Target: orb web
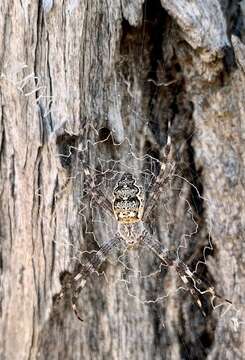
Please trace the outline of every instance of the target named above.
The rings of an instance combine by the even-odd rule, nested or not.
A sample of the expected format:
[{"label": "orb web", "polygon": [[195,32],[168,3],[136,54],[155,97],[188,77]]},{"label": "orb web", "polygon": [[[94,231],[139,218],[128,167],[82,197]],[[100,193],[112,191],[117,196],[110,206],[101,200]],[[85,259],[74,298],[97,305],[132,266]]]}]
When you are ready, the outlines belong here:
[{"label": "orb web", "polygon": [[[145,206],[147,205],[151,189],[158,175],[161,162],[149,155],[137,156],[128,139],[118,144],[113,141],[112,133],[104,140],[88,140],[75,146],[69,147],[68,154],[58,154],[66,158],[71,158],[74,164],[70,180],[70,191],[74,193],[82,229],[80,238],[69,240],[60,244],[69,248],[68,252],[74,268],[89,261],[95,252],[106,242],[113,238],[120,229],[112,210],[114,197],[113,192],[124,173],[131,173],[142,193]],[[122,288],[128,295],[143,303],[149,304],[161,301],[177,291],[183,291],[183,286],[173,281],[173,269],[168,267],[163,263],[141,243],[134,247],[128,246],[127,242],[122,241],[120,248],[115,248],[108,257],[106,262],[101,269],[95,272],[100,278],[102,274],[106,282]],[[165,248],[175,250],[180,259],[186,252],[190,242],[194,242],[198,232],[198,225],[190,203],[188,199],[188,192],[190,185],[177,173],[173,173],[170,180],[158,195],[158,199],[148,219],[144,219],[144,226],[153,237],[162,243]],[[108,276],[107,266],[116,269],[112,275]]]}]

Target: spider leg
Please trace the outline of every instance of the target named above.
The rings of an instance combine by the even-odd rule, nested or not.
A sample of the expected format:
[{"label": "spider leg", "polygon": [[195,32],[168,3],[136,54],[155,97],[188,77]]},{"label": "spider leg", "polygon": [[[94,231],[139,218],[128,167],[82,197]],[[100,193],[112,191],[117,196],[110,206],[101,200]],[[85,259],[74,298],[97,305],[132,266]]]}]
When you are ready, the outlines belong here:
[{"label": "spider leg", "polygon": [[[175,167],[175,163],[169,163],[168,165],[168,158],[170,153],[171,147],[171,138],[170,134],[168,134],[167,141],[166,145],[164,146],[163,151],[161,158],[161,164],[159,173],[157,177],[150,190],[149,196],[146,202],[145,206],[145,210],[143,216],[143,221],[145,221],[149,216],[151,214],[153,209],[156,205],[159,198],[160,193],[162,192],[165,186],[170,180]],[[170,128],[170,124],[168,127]]]},{"label": "spider leg", "polygon": [[[99,270],[99,269],[113,250],[120,245],[122,240],[119,234],[116,234],[114,238],[107,242],[103,244],[99,250],[95,253],[91,257],[90,261],[88,261],[83,265],[81,270],[77,273],[71,281],[70,286],[72,293],[72,306],[74,313],[79,320],[83,321],[79,314],[76,303],[80,293],[85,286],[88,278],[91,274]],[[64,291],[62,291],[59,296],[60,300],[64,295]]]},{"label": "spider leg", "polygon": [[[114,216],[114,214],[111,202],[109,200],[105,195],[102,190],[97,187],[99,186],[94,185],[94,182],[92,177],[88,168],[84,168],[84,173],[86,177],[86,179],[85,184],[88,186],[89,190],[89,195],[92,196],[94,202],[100,207],[101,207],[107,211],[112,215]],[[90,185],[93,184],[92,186]]]},{"label": "spider leg", "polygon": [[[192,272],[186,264],[181,260],[177,258],[177,254],[173,251],[166,249],[145,230],[141,236],[141,241],[167,266],[173,266],[180,278],[184,284],[188,289],[192,295],[199,308],[204,316],[207,316],[203,308],[200,298],[201,295],[207,294],[211,295],[211,301],[213,301],[216,297],[230,304],[233,304],[230,300],[222,298],[221,296],[216,293],[214,287],[208,286]],[[202,290],[199,288],[202,287]]]},{"label": "spider leg", "polygon": [[101,207],[107,211],[112,215],[114,216],[114,214],[111,202],[108,200],[101,190],[95,188],[91,191],[93,191],[94,196],[93,198],[96,204],[100,207]]}]

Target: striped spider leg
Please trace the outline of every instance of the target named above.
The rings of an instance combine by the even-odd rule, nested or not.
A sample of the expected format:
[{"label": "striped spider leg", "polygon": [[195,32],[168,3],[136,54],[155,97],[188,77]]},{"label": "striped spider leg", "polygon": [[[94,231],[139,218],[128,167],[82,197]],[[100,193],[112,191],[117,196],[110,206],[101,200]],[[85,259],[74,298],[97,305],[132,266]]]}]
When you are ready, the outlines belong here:
[{"label": "striped spider leg", "polygon": [[[169,154],[170,156],[171,146],[171,136],[169,133],[167,137],[167,142],[163,149],[161,158],[160,169],[159,173],[154,182],[150,190],[149,195],[144,208],[143,221],[145,221],[149,216],[152,212],[153,209],[158,203],[159,196],[164,189],[164,188],[170,181],[172,177],[173,172],[175,168],[175,164],[172,162],[168,162]],[[170,129],[170,124],[169,127]]]},{"label": "striped spider leg", "polygon": [[69,288],[71,292],[71,300],[72,306],[74,313],[79,320],[83,321],[79,314],[77,307],[77,300],[81,292],[85,286],[88,278],[95,272],[96,274],[99,269],[106,260],[111,253],[117,248],[119,248],[122,242],[122,239],[119,233],[115,233],[117,234],[111,239],[103,244],[98,251],[93,253],[90,260],[86,261],[86,263],[82,265],[79,271],[74,277],[70,278],[68,282],[56,298],[56,302],[59,302],[64,296],[67,288]]},{"label": "striped spider leg", "polygon": [[183,283],[187,288],[190,292],[194,298],[203,315],[206,316],[206,313],[203,308],[202,302],[200,296],[205,294],[209,294],[211,298],[212,304],[215,298],[221,299],[222,301],[231,304],[233,303],[229,300],[224,298],[219,295],[214,288],[214,287],[206,285],[196,274],[192,272],[189,268],[182,260],[178,258],[176,252],[169,250],[162,245],[156,240],[145,230],[142,234],[141,241],[145,244],[147,248],[151,251],[162,261],[164,265],[169,267],[173,266]]},{"label": "striped spider leg", "polygon": [[103,244],[98,251],[93,254],[91,259],[87,262],[72,280],[72,307],[75,314],[78,319],[82,322],[82,319],[79,314],[76,303],[80,293],[85,286],[88,278],[91,274],[98,271],[101,266],[106,260],[112,251],[119,247],[122,241],[121,235],[117,233],[114,238]]},{"label": "striped spider leg", "polygon": [[113,210],[112,204],[105,195],[101,189],[97,186],[92,186],[89,184],[93,184],[93,178],[88,168],[85,167],[84,169],[84,173],[86,177],[86,184],[88,185],[89,189],[90,196],[93,195],[93,199],[96,204],[100,207],[101,207],[108,212],[109,212],[109,214],[113,216],[114,215]]},{"label": "striped spider leg", "polygon": [[[141,236],[141,242],[151,251],[167,266],[173,266],[178,274],[183,283],[188,289],[194,298],[203,315],[207,316],[204,310],[199,295],[210,294],[212,303],[215,298],[219,298],[231,305],[231,301],[223,298],[217,294],[214,288],[205,284],[202,280],[197,277],[182,260],[178,258],[178,253],[165,248],[146,231],[148,230],[144,230]],[[171,149],[171,137],[168,133],[167,142],[163,150],[162,160],[159,174],[151,187],[148,199],[146,203],[142,220],[145,222],[149,217],[152,212],[153,208],[157,205],[159,197],[164,188],[170,181],[175,167],[175,163],[168,163],[168,159]],[[202,290],[198,289],[202,287]]]},{"label": "striped spider leg", "polygon": [[[69,279],[67,287],[71,289],[72,296],[71,298],[72,306],[74,313],[79,320],[83,321],[79,314],[77,307],[77,300],[81,291],[85,286],[88,278],[92,273],[97,272],[112,252],[122,244],[122,238],[119,233],[116,233],[114,237],[107,242],[101,245],[100,249],[92,255],[90,260],[86,261],[86,263],[81,265],[80,271],[73,277]],[[91,197],[92,194],[94,202],[100,207],[101,207],[111,215],[114,216],[114,214],[111,202],[107,199],[103,192],[97,187],[93,186],[90,186],[93,182],[93,179],[88,168],[84,168],[84,172],[86,176],[86,183],[90,185],[89,193]],[[60,293],[56,299],[57,303],[65,294],[65,288]]]}]

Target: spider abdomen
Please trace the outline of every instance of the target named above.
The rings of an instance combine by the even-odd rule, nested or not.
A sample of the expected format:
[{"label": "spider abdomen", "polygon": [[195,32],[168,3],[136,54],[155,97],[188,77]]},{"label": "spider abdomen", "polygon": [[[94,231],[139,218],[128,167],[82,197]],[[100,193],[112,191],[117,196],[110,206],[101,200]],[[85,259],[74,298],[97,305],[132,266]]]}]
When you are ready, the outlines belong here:
[{"label": "spider abdomen", "polygon": [[128,173],[124,173],[118,182],[114,190],[113,195],[114,193],[113,210],[116,218],[118,222],[125,224],[131,224],[140,221],[142,217],[143,211],[143,205],[142,196],[140,188],[136,185],[136,181],[132,175]]}]

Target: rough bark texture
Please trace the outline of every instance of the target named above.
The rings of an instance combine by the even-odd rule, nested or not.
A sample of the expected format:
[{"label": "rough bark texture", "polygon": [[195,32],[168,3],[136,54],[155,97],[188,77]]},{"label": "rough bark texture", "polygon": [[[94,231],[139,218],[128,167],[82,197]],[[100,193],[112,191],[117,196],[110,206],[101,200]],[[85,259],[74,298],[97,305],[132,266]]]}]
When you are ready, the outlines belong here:
[{"label": "rough bark texture", "polygon": [[[0,338],[0,360],[30,359],[245,359],[244,305],[245,273],[244,242],[245,220],[245,80],[245,41],[244,22],[245,2],[236,0],[160,0],[84,0],[54,1],[2,0],[0,6],[0,236],[1,243],[0,266],[1,283],[0,294],[1,333]],[[183,196],[178,197],[169,189],[174,220],[171,233],[164,234],[164,221],[160,210],[152,215],[154,233],[166,247],[179,246],[181,234],[192,232],[184,198],[190,204],[198,229],[179,254],[194,270],[198,261],[204,261],[203,250],[212,241],[213,248],[205,251],[206,265],[198,265],[198,271],[213,284],[220,293],[233,301],[233,307],[211,310],[204,319],[187,292],[173,290],[167,298],[153,304],[144,304],[128,294],[124,286],[116,281],[121,271],[120,264],[106,263],[103,268],[107,279],[92,279],[81,296],[79,306],[84,320],[82,324],[75,319],[70,306],[69,294],[57,305],[53,300],[65,281],[65,272],[75,273],[79,267],[79,250],[98,248],[90,231],[102,242],[107,240],[109,232],[100,224],[93,224],[85,230],[84,219],[80,214],[84,175],[80,156],[95,169],[100,157],[125,161],[125,150],[115,145],[108,135],[112,133],[115,144],[128,139],[135,156],[151,155],[159,159],[165,140],[168,120],[172,122],[171,132],[174,144],[171,159],[177,162],[177,173],[185,179],[178,178],[177,184]],[[170,277],[163,274],[160,280],[142,288],[137,282],[133,291],[141,298],[153,293],[161,294],[161,286],[165,293],[176,288],[174,271],[170,271]],[[88,140],[104,142],[87,150]]]}]

